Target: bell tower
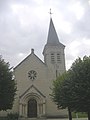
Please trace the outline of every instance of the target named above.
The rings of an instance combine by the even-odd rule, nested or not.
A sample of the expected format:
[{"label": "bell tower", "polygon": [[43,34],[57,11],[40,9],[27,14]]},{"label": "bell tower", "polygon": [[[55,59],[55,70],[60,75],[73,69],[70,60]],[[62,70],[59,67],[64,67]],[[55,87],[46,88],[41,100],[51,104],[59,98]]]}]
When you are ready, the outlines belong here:
[{"label": "bell tower", "polygon": [[64,71],[65,73],[65,57],[64,50],[65,46],[61,43],[60,43],[55,29],[52,18],[50,16],[50,22],[49,29],[48,33],[47,42],[44,48],[43,53],[44,57],[44,61],[48,67],[54,71],[55,73],[56,71],[56,77],[63,73]]}]

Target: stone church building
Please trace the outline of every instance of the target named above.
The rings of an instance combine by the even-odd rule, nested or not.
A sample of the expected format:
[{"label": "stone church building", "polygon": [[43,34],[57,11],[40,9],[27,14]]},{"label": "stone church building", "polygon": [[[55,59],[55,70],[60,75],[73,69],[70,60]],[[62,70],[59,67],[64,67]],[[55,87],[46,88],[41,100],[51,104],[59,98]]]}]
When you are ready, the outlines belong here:
[{"label": "stone church building", "polygon": [[53,23],[52,18],[50,18],[50,22],[48,34],[47,41],[46,45],[45,45],[43,50],[44,62],[36,55],[34,49],[31,49],[31,54],[26,57],[23,61],[14,68],[15,79],[17,83],[17,94],[12,111],[15,113],[19,113],[19,117],[20,116],[28,118],[32,118],[47,117],[63,117],[67,115],[67,110],[58,110],[57,106],[55,104],[51,99],[50,96],[52,84],[53,80],[55,80],[57,76],[61,75],[64,71],[65,73],[65,57],[64,50],[65,46],[61,43],[59,41],[55,28]]}]

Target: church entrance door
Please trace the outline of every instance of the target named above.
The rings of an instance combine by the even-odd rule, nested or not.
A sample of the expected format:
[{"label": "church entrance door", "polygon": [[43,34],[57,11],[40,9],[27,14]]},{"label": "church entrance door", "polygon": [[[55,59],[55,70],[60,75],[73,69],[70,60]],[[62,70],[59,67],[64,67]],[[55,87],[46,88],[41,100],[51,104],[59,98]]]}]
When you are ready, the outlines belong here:
[{"label": "church entrance door", "polygon": [[28,117],[31,118],[37,117],[37,101],[34,99],[30,99],[28,102]]}]

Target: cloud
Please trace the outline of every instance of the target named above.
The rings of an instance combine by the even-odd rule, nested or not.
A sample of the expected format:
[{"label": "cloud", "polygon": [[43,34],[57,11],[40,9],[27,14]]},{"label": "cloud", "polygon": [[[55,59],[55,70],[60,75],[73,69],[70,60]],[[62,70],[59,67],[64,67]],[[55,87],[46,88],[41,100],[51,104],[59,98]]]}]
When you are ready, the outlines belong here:
[{"label": "cloud", "polygon": [[52,8],[52,16],[55,27],[61,42],[66,46],[65,55],[66,53],[66,65],[67,69],[71,66],[72,62],[79,56],[89,55],[90,47],[89,49],[90,43],[89,45],[90,35],[90,5],[88,0],[60,0],[38,0],[3,0],[1,1],[0,2],[0,54],[3,56],[5,60],[10,62],[11,66],[15,66],[17,64],[30,53],[30,48],[35,48],[35,52],[42,60],[43,58],[42,53],[45,43],[46,45],[48,31],[49,23],[49,9]]}]

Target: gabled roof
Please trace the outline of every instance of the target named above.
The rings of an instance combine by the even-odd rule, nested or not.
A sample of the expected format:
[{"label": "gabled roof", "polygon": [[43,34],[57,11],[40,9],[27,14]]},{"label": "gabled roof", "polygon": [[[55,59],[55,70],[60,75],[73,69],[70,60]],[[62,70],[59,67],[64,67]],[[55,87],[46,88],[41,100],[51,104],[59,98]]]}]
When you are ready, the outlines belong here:
[{"label": "gabled roof", "polygon": [[34,49],[31,49],[31,54],[30,54],[23,60],[15,67],[14,66],[14,70],[18,67],[27,59],[33,54],[40,62],[46,66],[46,65],[38,56],[34,54]]},{"label": "gabled roof", "polygon": [[43,97],[45,98],[45,96],[33,85],[32,85],[19,97],[22,98],[30,89],[34,88],[37,92],[38,93]]}]

